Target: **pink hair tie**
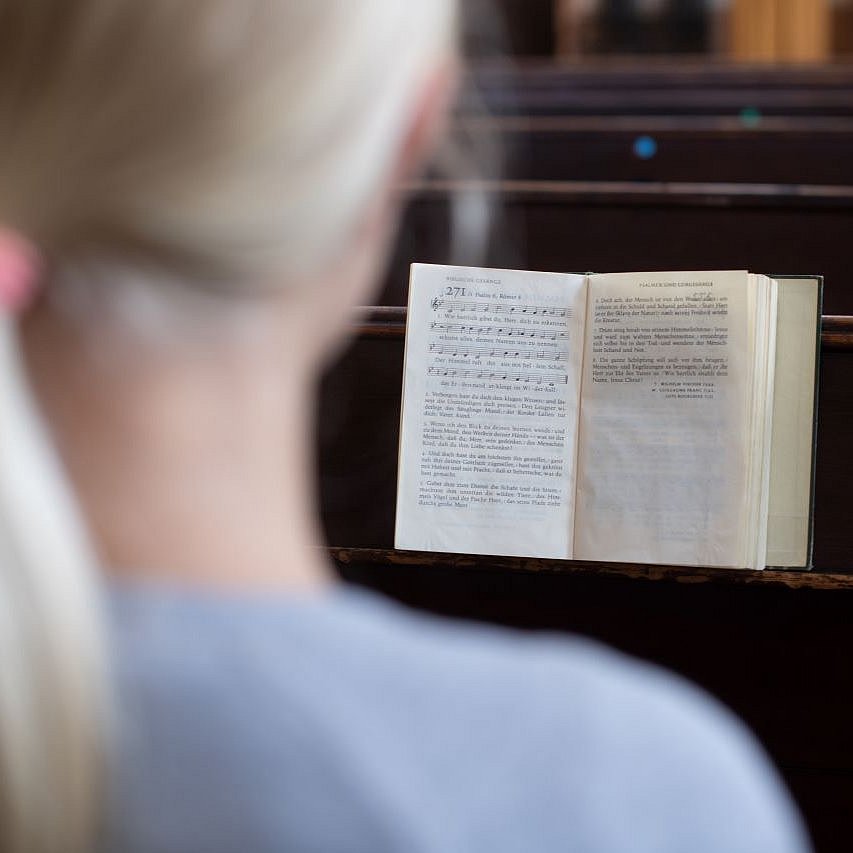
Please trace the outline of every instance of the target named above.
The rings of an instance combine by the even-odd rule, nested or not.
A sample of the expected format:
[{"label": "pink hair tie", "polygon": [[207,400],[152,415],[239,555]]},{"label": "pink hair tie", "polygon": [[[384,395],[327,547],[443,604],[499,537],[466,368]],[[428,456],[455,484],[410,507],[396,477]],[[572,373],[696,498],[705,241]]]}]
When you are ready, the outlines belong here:
[{"label": "pink hair tie", "polygon": [[17,231],[0,227],[0,313],[20,313],[29,305],[33,298],[41,269],[41,262],[37,251],[33,244]]}]

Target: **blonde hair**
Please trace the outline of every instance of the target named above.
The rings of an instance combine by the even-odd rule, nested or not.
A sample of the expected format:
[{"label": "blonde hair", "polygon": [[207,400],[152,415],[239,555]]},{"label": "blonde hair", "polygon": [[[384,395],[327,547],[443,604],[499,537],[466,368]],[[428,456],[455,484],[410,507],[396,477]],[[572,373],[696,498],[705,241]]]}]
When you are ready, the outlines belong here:
[{"label": "blonde hair", "polygon": [[[456,3],[447,0],[0,0],[0,223],[29,235],[55,271],[91,260],[157,273],[168,279],[205,282],[238,294],[245,284],[273,285],[287,272],[295,281],[342,251],[389,169],[406,129],[410,97],[418,83],[452,48]],[[4,853],[74,853],[92,848],[99,806],[109,703],[107,667],[95,560],[61,469],[29,394],[13,319],[0,317],[0,850]]]}]

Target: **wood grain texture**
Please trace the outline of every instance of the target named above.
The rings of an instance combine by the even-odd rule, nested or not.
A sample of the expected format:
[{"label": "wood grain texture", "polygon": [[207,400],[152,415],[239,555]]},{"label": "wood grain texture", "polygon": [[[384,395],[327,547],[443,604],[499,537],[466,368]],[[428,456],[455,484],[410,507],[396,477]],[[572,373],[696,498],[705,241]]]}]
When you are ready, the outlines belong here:
[{"label": "wood grain texture", "polygon": [[[709,183],[761,183],[853,185],[853,160],[850,156],[853,122],[849,117],[800,117],[762,116],[753,110],[745,110],[742,116],[482,116],[460,117],[455,124],[456,135],[475,151],[498,150],[503,154],[501,178],[517,180],[704,182]],[[640,157],[635,146],[639,139],[653,139],[654,150]]]},{"label": "wood grain texture", "polygon": [[[641,270],[749,269],[775,274],[811,273],[825,276],[824,309],[826,314],[853,315],[853,292],[847,248],[853,229],[853,186],[675,182],[553,181],[463,181],[420,184],[404,215],[402,230],[379,302],[386,305],[405,305],[409,267],[412,261],[565,272]],[[459,253],[451,239],[454,205],[474,195],[491,215],[484,251],[476,244]]]},{"label": "wood grain texture", "polygon": [[434,180],[409,183],[401,188],[417,198],[444,198],[453,193],[476,192],[501,199],[559,204],[578,202],[606,205],[628,203],[632,205],[705,206],[735,208],[743,206],[776,208],[786,206],[802,209],[838,208],[848,210],[853,209],[853,185],[687,181],[658,182],[654,181],[473,180]]},{"label": "wood grain texture", "polygon": [[853,351],[853,317],[842,315],[824,315],[822,319],[821,334],[821,347],[823,351]]},{"label": "wood grain texture", "polygon": [[[407,309],[401,306],[368,306],[359,309],[353,324],[353,334],[365,339],[404,339]],[[827,351],[853,351],[853,316],[837,315],[824,315],[822,319],[821,348]]]},{"label": "wood grain texture", "polygon": [[582,66],[543,60],[520,62],[480,62],[472,66],[459,108],[459,113],[502,115],[606,116],[610,115],[659,116],[737,116],[745,109],[755,110],[763,116],[853,116],[853,65],[841,63],[798,67],[712,63],[700,60],[645,59],[641,61],[612,59],[588,60]]},{"label": "wood grain texture", "polygon": [[708,584],[780,586],[790,589],[818,590],[827,592],[841,590],[853,592],[853,574],[838,574],[818,572],[726,569],[566,560],[552,560],[499,556],[467,555],[380,549],[332,547],[328,553],[336,563],[342,565],[356,564],[404,567],[427,570],[439,568],[453,570],[476,571],[573,574],[601,576],[615,576],[647,581],[667,581],[692,585]]}]

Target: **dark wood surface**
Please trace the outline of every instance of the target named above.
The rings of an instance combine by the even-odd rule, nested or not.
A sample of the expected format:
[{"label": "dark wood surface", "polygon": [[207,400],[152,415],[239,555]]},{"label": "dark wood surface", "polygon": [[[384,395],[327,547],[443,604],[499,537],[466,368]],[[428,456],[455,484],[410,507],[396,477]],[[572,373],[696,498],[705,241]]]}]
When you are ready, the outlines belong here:
[{"label": "dark wood surface", "polygon": [[[675,182],[457,181],[432,181],[416,186],[380,304],[405,305],[409,264],[414,261],[568,272],[634,270],[746,269],[773,274],[822,274],[825,278],[824,309],[827,314],[853,315],[853,291],[848,246],[853,229],[853,186]],[[478,195],[493,215],[485,252],[472,245],[454,253],[450,240],[452,207],[457,200]]]},{"label": "dark wood surface", "polygon": [[[513,116],[460,118],[457,131],[474,152],[498,148],[503,154],[502,178],[518,180],[724,182],[853,185],[853,118],[768,117],[751,123],[738,117],[650,116],[615,115],[606,117],[550,116],[543,117]],[[646,145],[653,143],[654,149],[636,148],[639,139]]]},{"label": "dark wood surface", "polygon": [[548,58],[554,55],[556,45],[554,27],[554,0],[462,0],[461,7],[465,23],[464,32],[465,53],[467,57],[477,58],[512,55],[520,57],[534,57]]},{"label": "dark wood surface", "polygon": [[701,568],[652,564],[620,563],[476,555],[470,555],[384,549],[333,547],[329,549],[331,558],[339,565],[367,565],[415,568],[421,570],[441,568],[450,570],[594,575],[602,577],[620,577],[648,581],[667,581],[691,585],[755,585],[826,591],[844,591],[853,594],[853,573],[831,573],[818,571],[770,570],[759,571],[705,567]]},{"label": "dark wood surface", "polygon": [[821,347],[824,352],[841,351],[853,349],[853,318],[848,316],[830,315],[824,315],[822,319],[821,340]]},{"label": "dark wood surface", "polygon": [[658,61],[649,58],[640,62],[601,61],[576,65],[554,62],[506,62],[478,63],[471,70],[468,89],[459,111],[480,114],[485,110],[493,115],[605,116],[609,115],[708,116],[739,116],[745,110],[760,116],[853,116],[853,64],[797,67],[740,66],[702,61]]}]

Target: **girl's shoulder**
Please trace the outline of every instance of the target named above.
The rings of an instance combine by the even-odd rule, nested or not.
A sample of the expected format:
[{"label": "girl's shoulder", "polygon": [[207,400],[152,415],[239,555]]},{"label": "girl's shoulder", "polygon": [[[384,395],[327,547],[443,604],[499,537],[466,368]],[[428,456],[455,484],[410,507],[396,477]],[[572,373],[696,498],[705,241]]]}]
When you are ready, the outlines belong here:
[{"label": "girl's shoulder", "polygon": [[485,849],[682,850],[804,850],[797,817],[764,756],[741,725],[709,697],[677,678],[583,638],[526,633],[421,615],[371,593],[343,587],[315,597],[248,598],[166,590],[112,589],[110,603],[120,715],[113,820],[118,850],[330,849],[360,851]]}]

